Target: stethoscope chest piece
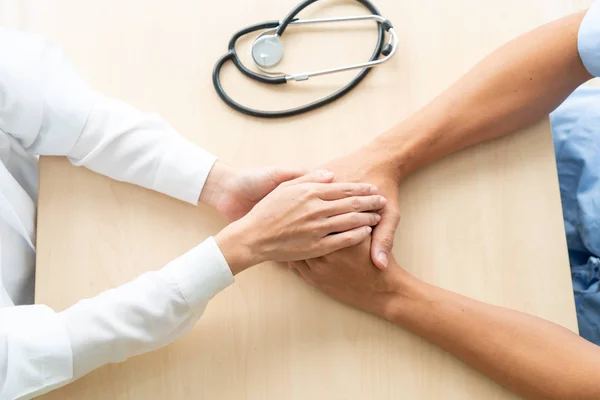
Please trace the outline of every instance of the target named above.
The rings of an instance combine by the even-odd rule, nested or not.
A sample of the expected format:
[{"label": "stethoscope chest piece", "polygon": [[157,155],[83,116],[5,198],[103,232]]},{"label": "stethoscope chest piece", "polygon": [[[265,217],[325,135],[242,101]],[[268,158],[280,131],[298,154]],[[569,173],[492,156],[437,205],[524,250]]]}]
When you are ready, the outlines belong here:
[{"label": "stethoscope chest piece", "polygon": [[270,35],[259,36],[253,43],[251,52],[254,62],[259,66],[265,68],[269,68],[277,65],[283,57],[283,45],[279,36],[274,34]]}]

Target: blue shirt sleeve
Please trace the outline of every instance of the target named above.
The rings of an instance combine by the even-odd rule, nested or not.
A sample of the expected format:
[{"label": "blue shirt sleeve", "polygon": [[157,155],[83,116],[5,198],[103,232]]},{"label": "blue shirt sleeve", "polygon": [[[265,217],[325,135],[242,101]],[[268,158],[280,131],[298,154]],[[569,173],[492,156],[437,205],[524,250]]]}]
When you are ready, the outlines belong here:
[{"label": "blue shirt sleeve", "polygon": [[578,47],[579,53],[584,65],[589,72],[596,77],[600,77],[600,0],[596,0],[588,11],[581,24],[578,36]]}]

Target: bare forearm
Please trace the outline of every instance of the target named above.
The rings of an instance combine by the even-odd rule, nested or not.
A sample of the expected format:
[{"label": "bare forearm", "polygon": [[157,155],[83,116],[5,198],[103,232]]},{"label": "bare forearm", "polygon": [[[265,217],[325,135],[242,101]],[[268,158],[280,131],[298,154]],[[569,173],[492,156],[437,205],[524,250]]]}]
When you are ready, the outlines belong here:
[{"label": "bare forearm", "polygon": [[400,178],[423,166],[460,149],[514,132],[535,123],[548,114],[580,85],[591,78],[578,55],[577,36],[584,13],[578,13],[538,28],[510,42],[492,53],[433,101],[411,117],[375,140],[373,146],[379,151],[380,155],[396,165]]},{"label": "bare forearm", "polygon": [[387,318],[401,325],[451,353],[506,387],[528,398],[537,399],[600,399],[600,388],[597,384],[600,373],[600,348],[583,339],[574,333],[558,325],[530,315],[476,301],[418,281],[411,277],[405,293],[391,302],[385,313]]}]

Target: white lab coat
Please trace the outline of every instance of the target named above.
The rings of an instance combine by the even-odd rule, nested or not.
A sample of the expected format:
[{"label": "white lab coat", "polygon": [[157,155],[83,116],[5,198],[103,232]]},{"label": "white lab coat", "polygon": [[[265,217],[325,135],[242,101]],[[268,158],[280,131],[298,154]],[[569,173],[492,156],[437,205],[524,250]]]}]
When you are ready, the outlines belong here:
[{"label": "white lab coat", "polygon": [[0,400],[31,397],[65,384],[106,363],[122,361],[131,356],[158,348],[174,340],[189,330],[201,315],[209,299],[234,281],[226,261],[212,237],[158,271],[148,272],[130,283],[79,303],[58,314],[45,305],[33,305],[35,234],[35,213],[37,194],[37,155],[66,155],[74,165],[81,165],[115,179],[134,183],[195,204],[216,158],[183,138],[159,116],[142,113],[118,100],[105,97],[91,90],[57,49],[41,38],[0,27]]}]

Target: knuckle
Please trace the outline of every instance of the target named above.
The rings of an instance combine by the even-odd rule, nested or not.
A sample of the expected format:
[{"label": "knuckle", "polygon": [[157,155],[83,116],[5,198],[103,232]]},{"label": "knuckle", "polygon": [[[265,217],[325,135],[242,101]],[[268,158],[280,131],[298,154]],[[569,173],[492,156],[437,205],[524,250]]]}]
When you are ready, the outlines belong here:
[{"label": "knuckle", "polygon": [[381,235],[378,239],[379,242],[385,247],[389,249],[393,246],[394,239],[393,236],[389,235]]},{"label": "knuckle", "polygon": [[292,184],[289,182],[287,182],[288,185],[293,186],[294,190],[298,191],[299,193],[303,193],[308,189],[310,185],[306,183],[300,183]]},{"label": "knuckle", "polygon": [[343,241],[343,245],[347,247],[352,246],[355,242],[355,237],[352,235],[347,235],[349,236],[344,237]]},{"label": "knuckle", "polygon": [[351,202],[351,206],[353,210],[360,210],[361,206],[361,203],[359,199],[357,198],[353,198]]},{"label": "knuckle", "polygon": [[318,188],[314,185],[310,185],[310,186],[307,191],[307,192],[309,196],[314,197],[318,195],[319,193],[319,192]]},{"label": "knuckle", "polygon": [[399,211],[391,211],[385,216],[388,218],[392,221],[396,223],[398,223],[399,222],[401,217]]},{"label": "knuckle", "polygon": [[313,230],[315,237],[321,238],[323,234],[328,234],[334,231],[335,227],[331,221],[325,220],[326,221],[321,221],[317,224],[315,225]]},{"label": "knuckle", "polygon": [[372,201],[372,207],[375,208],[379,208],[381,203],[380,201],[380,197],[379,196],[375,196]]},{"label": "knuckle", "polygon": [[358,213],[354,213],[350,215],[350,219],[351,223],[353,226],[357,226],[360,224],[360,220],[359,215]]},{"label": "knuckle", "polygon": [[345,187],[343,190],[344,195],[347,196],[351,196],[353,193],[353,189],[350,187]]},{"label": "knuckle", "polygon": [[307,185],[307,186],[303,188],[303,195],[304,199],[311,199],[316,197],[317,195],[317,191],[315,187],[311,185]]},{"label": "knuckle", "polygon": [[313,207],[311,214],[312,216],[317,217],[324,217],[328,214],[329,210],[329,205],[325,203],[327,202],[319,202],[317,206]]},{"label": "knuckle", "polygon": [[371,214],[370,217],[370,225],[372,226],[376,224],[377,222],[377,214]]},{"label": "knuckle", "polygon": [[313,219],[309,217],[306,217],[302,218],[302,225],[295,230],[295,232],[298,235],[308,236],[311,237],[315,236],[315,228],[318,227],[318,223],[315,223]]}]

